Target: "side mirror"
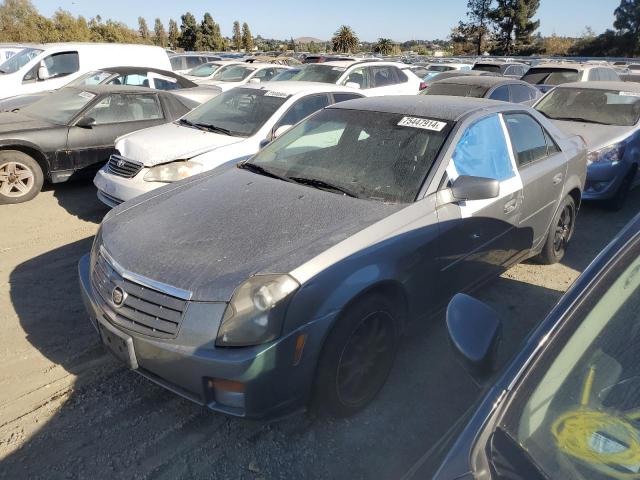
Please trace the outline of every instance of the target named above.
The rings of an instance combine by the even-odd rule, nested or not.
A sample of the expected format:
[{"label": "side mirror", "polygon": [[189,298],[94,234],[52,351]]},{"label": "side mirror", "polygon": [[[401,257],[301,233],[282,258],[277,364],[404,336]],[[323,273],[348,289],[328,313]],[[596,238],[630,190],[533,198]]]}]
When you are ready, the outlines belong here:
[{"label": "side mirror", "polygon": [[50,77],[49,71],[45,65],[41,65],[38,69],[38,73],[37,74],[38,80],[42,80],[41,81],[49,79]]},{"label": "side mirror", "polygon": [[248,83],[255,84],[261,83],[261,79],[257,78],[253,78],[251,79],[250,79]]},{"label": "side mirror", "polygon": [[273,137],[274,139],[279,137],[285,133],[292,128],[293,125],[282,125],[276,129],[273,135]]},{"label": "side mirror", "polygon": [[261,149],[268,145],[270,142],[270,140],[265,138],[266,139],[261,140],[259,144],[259,149]]},{"label": "side mirror", "polygon": [[456,356],[474,379],[480,383],[488,378],[494,370],[497,351],[500,342],[502,330],[502,322],[497,313],[489,306],[465,294],[457,294],[449,303],[446,313],[446,320],[449,337]]},{"label": "side mirror", "polygon": [[458,177],[453,183],[451,190],[452,195],[455,200],[481,200],[495,198],[499,196],[500,186],[498,180],[481,177],[465,176],[464,175]]},{"label": "side mirror", "polygon": [[75,124],[77,127],[90,129],[91,128],[96,124],[96,120],[92,117],[84,116],[79,119]]},{"label": "side mirror", "polygon": [[355,82],[348,82],[344,84],[346,85],[345,86],[349,88],[360,89],[361,89],[361,85]]}]

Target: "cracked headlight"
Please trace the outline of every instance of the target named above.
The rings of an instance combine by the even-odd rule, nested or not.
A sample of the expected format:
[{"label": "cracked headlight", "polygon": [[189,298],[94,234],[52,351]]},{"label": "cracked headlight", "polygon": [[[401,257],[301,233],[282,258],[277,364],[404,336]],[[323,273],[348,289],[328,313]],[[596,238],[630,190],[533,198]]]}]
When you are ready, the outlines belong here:
[{"label": "cracked headlight", "polygon": [[191,161],[183,160],[155,166],[151,168],[144,176],[144,180],[150,182],[175,182],[202,172],[203,168],[202,164]]}]

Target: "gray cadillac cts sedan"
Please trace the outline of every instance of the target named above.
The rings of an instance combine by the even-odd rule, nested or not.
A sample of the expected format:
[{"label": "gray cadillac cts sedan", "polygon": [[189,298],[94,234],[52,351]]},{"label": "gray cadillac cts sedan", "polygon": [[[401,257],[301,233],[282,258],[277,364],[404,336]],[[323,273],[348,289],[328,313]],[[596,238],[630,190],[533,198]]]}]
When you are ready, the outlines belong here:
[{"label": "gray cadillac cts sedan", "polygon": [[241,164],[211,171],[141,196],[114,209],[105,217],[90,254],[81,259],[79,268],[82,291],[89,315],[106,346],[131,368],[160,385],[214,410],[245,417],[275,416],[305,407],[311,400],[337,417],[355,413],[375,397],[391,369],[401,334],[410,320],[424,320],[457,292],[471,289],[510,265],[533,256],[548,264],[561,259],[572,233],[586,175],[586,149],[581,139],[564,135],[551,122],[529,107],[481,99],[407,96],[374,98],[344,102],[327,108],[302,122]]}]

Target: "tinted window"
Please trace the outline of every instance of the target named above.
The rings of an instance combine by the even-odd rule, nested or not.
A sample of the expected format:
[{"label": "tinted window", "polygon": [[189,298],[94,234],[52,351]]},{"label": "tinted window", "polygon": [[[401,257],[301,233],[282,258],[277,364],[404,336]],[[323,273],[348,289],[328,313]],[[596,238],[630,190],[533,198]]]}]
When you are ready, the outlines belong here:
[{"label": "tinted window", "polygon": [[464,133],[456,146],[452,159],[452,165],[456,171],[448,170],[449,177],[454,178],[460,175],[475,176],[495,179],[501,181],[506,180],[515,176],[501,122],[498,115],[491,115],[472,124]]},{"label": "tinted window", "polygon": [[153,79],[154,83],[156,89],[166,91],[170,90],[174,90],[182,88],[177,81],[173,80],[173,81],[163,78],[157,78],[157,77]]},{"label": "tinted window", "polygon": [[97,125],[103,124],[120,123],[159,119],[163,117],[158,101],[155,95],[115,94],[110,94],[101,100],[84,115],[95,119]]},{"label": "tinted window", "polygon": [[395,74],[395,68],[388,66],[378,66],[374,67],[369,67],[370,78],[372,82],[372,87],[382,87],[398,83]]},{"label": "tinted window", "polygon": [[403,83],[408,81],[408,77],[407,76],[403,71],[399,69],[394,67],[393,69],[395,73],[397,80],[398,83]]},{"label": "tinted window", "polygon": [[517,84],[510,85],[511,93],[511,101],[515,103],[521,103],[526,102],[535,98],[535,94],[533,90],[525,85]]},{"label": "tinted window", "polygon": [[320,95],[313,95],[302,98],[295,102],[280,121],[278,125],[294,125],[303,119],[330,104],[327,94],[322,94]]},{"label": "tinted window", "polygon": [[500,66],[496,65],[486,64],[478,64],[474,65],[473,70],[485,71],[488,72],[497,73],[501,73],[501,69]]},{"label": "tinted window", "polygon": [[501,86],[496,88],[491,94],[489,98],[493,100],[496,100],[509,102],[510,100],[509,86],[507,85],[503,85]]},{"label": "tinted window", "polygon": [[510,114],[504,116],[511,139],[512,145],[518,166],[522,166],[536,161],[547,156],[547,145],[544,131],[540,124],[527,114]]},{"label": "tinted window", "polygon": [[550,85],[559,85],[565,83],[580,82],[580,74],[578,70],[573,69],[551,68],[537,68],[533,67],[521,79],[531,84]]},{"label": "tinted window", "polygon": [[483,98],[487,91],[486,87],[475,85],[461,84],[442,81],[433,83],[420,93],[424,95],[440,95],[453,96],[468,97]]},{"label": "tinted window", "polygon": [[360,95],[349,93],[334,93],[333,96],[335,103],[339,103],[345,101],[361,98],[363,97]]},{"label": "tinted window", "polygon": [[326,83],[336,83],[345,70],[343,67],[338,67],[329,65],[315,64],[310,65],[305,65],[300,68],[299,72],[294,75],[290,80],[299,81],[308,81]]}]

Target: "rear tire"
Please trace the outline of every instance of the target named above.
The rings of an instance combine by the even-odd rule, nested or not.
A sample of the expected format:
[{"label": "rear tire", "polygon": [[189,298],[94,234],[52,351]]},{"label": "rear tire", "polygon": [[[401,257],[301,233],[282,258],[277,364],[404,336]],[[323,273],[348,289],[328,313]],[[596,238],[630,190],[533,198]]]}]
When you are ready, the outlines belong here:
[{"label": "rear tire", "polygon": [[340,317],[327,338],[319,361],[315,387],[314,402],[318,408],[335,417],[348,417],[363,409],[373,400],[385,383],[395,360],[399,338],[399,330],[393,307],[387,299],[381,295],[373,294],[360,299],[350,306]]},{"label": "rear tire", "polygon": [[37,196],[42,187],[44,179],[43,171],[37,161],[30,156],[22,152],[13,150],[0,151],[0,204],[15,204],[25,202],[30,200]]},{"label": "rear tire", "polygon": [[555,215],[542,250],[536,259],[539,263],[549,265],[559,263],[565,255],[566,248],[574,232],[576,216],[576,211],[575,202],[571,196],[567,196],[563,201]]},{"label": "rear tire", "polygon": [[626,203],[628,197],[637,171],[637,167],[633,167],[631,171],[627,174],[620,186],[614,197],[606,201],[605,205],[609,210],[614,211],[618,211],[622,209]]}]

